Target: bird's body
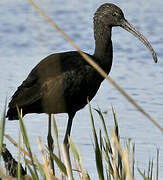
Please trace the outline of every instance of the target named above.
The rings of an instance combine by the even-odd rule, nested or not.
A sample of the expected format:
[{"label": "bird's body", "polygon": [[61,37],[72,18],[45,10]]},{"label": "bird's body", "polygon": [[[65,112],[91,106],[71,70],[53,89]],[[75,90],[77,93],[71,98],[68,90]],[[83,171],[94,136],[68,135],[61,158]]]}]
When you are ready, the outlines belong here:
[{"label": "bird's body", "polygon": [[[11,101],[9,105],[10,108],[7,115],[10,120],[18,119],[16,104],[17,106],[22,109],[23,115],[30,113],[46,113],[50,114],[63,113],[67,113],[76,112],[87,104],[87,98],[92,99],[95,95],[100,86],[100,85],[104,78],[90,65],[89,65],[77,51],[68,52],[53,54],[42,60],[31,72],[25,81],[19,86],[17,90],[13,96]],[[98,57],[89,55],[92,59],[104,69],[108,74],[111,68],[112,55],[109,62],[109,57],[102,57],[108,59],[100,61]],[[112,54],[112,47],[110,51]]]}]

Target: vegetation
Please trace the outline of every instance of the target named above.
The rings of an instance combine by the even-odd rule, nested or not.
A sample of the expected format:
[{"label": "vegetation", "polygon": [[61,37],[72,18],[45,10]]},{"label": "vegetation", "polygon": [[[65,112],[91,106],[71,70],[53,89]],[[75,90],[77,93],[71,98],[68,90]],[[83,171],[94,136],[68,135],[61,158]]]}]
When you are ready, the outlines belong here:
[{"label": "vegetation", "polygon": [[[71,139],[69,138],[70,149],[73,157],[69,158],[69,155],[65,152],[67,152],[66,147],[60,147],[58,139],[58,131],[54,117],[53,122],[54,132],[56,140],[57,146],[57,154],[52,153],[52,156],[56,165],[59,169],[58,177],[52,173],[52,171],[50,168],[49,154],[49,150],[45,146],[44,147],[39,137],[37,140],[40,151],[42,157],[42,161],[37,159],[37,157],[32,153],[28,136],[27,132],[22,119],[21,114],[18,109],[20,121],[21,133],[25,147],[25,150],[21,145],[20,138],[17,144],[10,136],[5,134],[5,121],[6,105],[2,118],[1,122],[0,135],[1,140],[0,143],[0,158],[2,155],[1,161],[2,163],[2,157],[5,162],[5,169],[0,166],[0,177],[3,179],[31,179],[35,180],[40,179],[51,179],[58,180],[73,179],[73,171],[77,172],[79,179],[90,180],[91,178],[85,169],[83,164],[81,155]],[[92,129],[94,140],[94,149],[96,164],[96,172],[100,180],[105,180],[103,179],[112,180],[119,180],[134,179],[135,172],[135,145],[129,140],[124,144],[126,144],[124,148],[121,147],[120,139],[119,130],[116,114],[113,108],[112,108],[114,123],[114,128],[109,132],[105,123],[103,115],[100,109],[95,110],[98,114],[102,122],[103,127],[98,133],[94,123],[94,119],[92,109],[89,103],[90,116],[92,124]],[[158,180],[158,164],[159,150],[157,150],[157,161],[156,174],[154,178],[153,168],[153,161],[149,161],[149,164],[146,171],[141,171],[138,167],[137,170],[144,180],[150,180],[154,179]],[[3,138],[7,138],[12,144],[18,148],[18,161],[16,161],[3,143]],[[23,155],[23,160],[26,166],[25,168],[21,165],[20,160],[20,156],[21,152]],[[71,164],[71,160],[74,167],[72,171]]]}]

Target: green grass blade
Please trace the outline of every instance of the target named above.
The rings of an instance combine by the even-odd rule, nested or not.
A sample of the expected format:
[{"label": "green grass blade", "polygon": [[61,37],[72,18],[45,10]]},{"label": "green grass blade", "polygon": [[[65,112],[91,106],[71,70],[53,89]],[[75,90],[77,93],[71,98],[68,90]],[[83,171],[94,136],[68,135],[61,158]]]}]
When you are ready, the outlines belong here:
[{"label": "green grass blade", "polygon": [[88,101],[89,108],[91,119],[92,124],[92,128],[94,139],[95,145],[95,149],[96,165],[97,169],[99,178],[99,180],[104,180],[104,173],[103,168],[102,155],[102,151],[101,153],[100,149],[97,136],[94,123],[94,120],[91,107],[90,103]]},{"label": "green grass blade", "polygon": [[102,121],[103,126],[104,130],[107,140],[109,140],[109,136],[108,133],[105,122],[103,115],[100,109],[95,109],[99,115]]},{"label": "green grass blade", "polygon": [[46,179],[46,175],[45,175],[43,167],[41,165],[36,157],[35,158],[35,162],[37,166],[39,172],[42,176],[42,179],[45,180]]},{"label": "green grass blade", "polygon": [[120,140],[119,137],[119,130],[118,123],[115,111],[113,107],[112,108],[113,115],[115,127],[115,133],[118,139],[118,142]]},{"label": "green grass blade", "polygon": [[99,116],[102,121],[103,127],[105,134],[107,144],[106,148],[107,147],[110,153],[112,153],[111,144],[109,138],[108,131],[106,127],[105,121],[102,113],[100,109],[95,109],[99,115]]},{"label": "green grass blade", "polygon": [[18,176],[17,174],[18,180],[21,180],[21,171],[20,158],[20,132],[19,130],[18,143]]},{"label": "green grass blade", "polygon": [[150,177],[152,180],[153,172],[153,158],[152,160],[151,169]]},{"label": "green grass blade", "polygon": [[157,149],[157,157],[156,170],[156,180],[158,180],[159,168],[159,149]]},{"label": "green grass blade", "polygon": [[126,180],[126,172],[124,167],[122,167],[122,174],[121,178],[122,180]]},{"label": "green grass blade", "polygon": [[30,145],[28,138],[27,132],[22,118],[19,110],[17,106],[19,120],[20,124],[20,126],[23,137],[26,147],[29,152],[31,152]]},{"label": "green grass blade", "polygon": [[58,130],[55,118],[54,119],[54,115],[53,117],[52,115],[53,123],[54,132],[57,144],[58,156],[60,160],[61,158],[61,151],[59,143],[58,134]]},{"label": "green grass blade", "polygon": [[17,105],[18,117],[19,117],[20,127],[23,137],[26,147],[30,155],[30,156],[34,170],[35,174],[37,177],[37,179],[39,179],[37,173],[34,162],[32,152],[31,150],[29,141],[26,129],[21,115],[19,109]]},{"label": "green grass blade", "polygon": [[57,140],[58,138],[58,130],[57,125],[53,114],[52,120],[53,118],[53,125],[54,131],[56,138]]},{"label": "green grass blade", "polygon": [[32,177],[32,180],[38,180],[38,176],[36,174],[28,164],[27,166],[28,168]]},{"label": "green grass blade", "polygon": [[[36,157],[37,156],[34,156],[35,162],[37,168],[39,173],[40,173],[41,177],[42,180],[46,180],[46,176],[44,172],[43,166],[38,160]],[[31,165],[31,160],[30,162],[28,158],[27,160],[24,156],[24,161],[26,165]]]},{"label": "green grass blade", "polygon": [[77,159],[79,163],[80,161],[80,159],[79,154],[74,144],[71,139],[72,138],[68,138],[70,147],[75,158],[76,159]]},{"label": "green grass blade", "polygon": [[132,147],[132,172],[134,178],[135,171],[134,173],[135,165],[135,142]]},{"label": "green grass blade", "polygon": [[55,161],[58,166],[63,173],[67,176],[67,173],[66,168],[63,162],[53,153],[52,152],[52,157]]},{"label": "green grass blade", "polygon": [[108,180],[111,180],[111,174],[109,170],[107,174]]},{"label": "green grass blade", "polygon": [[[120,141],[119,132],[118,122],[117,119],[115,111],[112,105],[112,110],[114,122],[114,126],[116,126],[114,128],[115,134],[118,140],[119,141]],[[122,163],[122,159],[118,151],[118,174],[120,174],[121,178],[123,174],[121,173],[123,173],[122,168],[123,167]]]},{"label": "green grass blade", "polygon": [[3,113],[1,120],[0,131],[0,157],[1,159],[2,149],[3,142],[5,129],[6,115],[6,111],[7,103],[7,99],[6,97],[5,105]]},{"label": "green grass blade", "polygon": [[102,159],[102,152],[100,150],[98,142],[96,137],[94,138],[95,142],[95,150],[96,160],[96,164],[98,172],[99,178],[100,180],[104,180],[103,164]]},{"label": "green grass blade", "polygon": [[141,173],[143,172],[138,168],[137,168],[139,173],[144,179],[145,180],[151,180],[149,178],[145,176],[145,173]]},{"label": "green grass blade", "polygon": [[149,158],[148,168],[147,172],[147,176],[149,179],[150,175],[150,172],[151,162]]},{"label": "green grass blade", "polygon": [[109,153],[107,150],[107,148],[106,150],[104,146],[103,149],[104,147],[104,156],[107,163],[108,167],[109,174],[112,174],[113,176],[113,171],[112,162],[110,158]]},{"label": "green grass blade", "polygon": [[99,132],[100,145],[100,150],[102,153],[102,147],[104,146],[103,141],[101,128]]}]

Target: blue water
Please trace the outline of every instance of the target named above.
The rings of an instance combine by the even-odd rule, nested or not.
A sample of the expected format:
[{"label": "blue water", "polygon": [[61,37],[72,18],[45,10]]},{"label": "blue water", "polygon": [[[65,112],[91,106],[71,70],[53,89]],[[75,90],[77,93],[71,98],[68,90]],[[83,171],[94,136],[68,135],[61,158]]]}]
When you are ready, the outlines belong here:
[{"label": "blue water", "polygon": [[[163,36],[162,32],[163,22],[163,0],[155,0],[143,1],[139,0],[133,1],[116,1],[112,0],[111,2],[116,4],[123,9],[126,19],[145,35],[156,51],[159,60],[158,64],[155,64],[149,52],[142,43],[130,34],[119,27],[113,28],[114,60],[110,76],[140,105],[161,125],[163,126],[163,63]],[[0,114],[2,114],[6,96],[9,100],[16,89],[27,76],[33,67],[43,58],[52,53],[73,50],[72,46],[42,17],[38,13],[27,1],[17,0],[0,1],[1,12],[0,10],[0,106]],[[142,115],[110,84],[104,80],[96,96],[91,103],[94,108],[100,107],[104,111],[109,111],[105,116],[109,129],[113,127],[111,104],[115,108],[118,120],[122,142],[130,138],[136,145],[136,164],[141,168],[147,167],[148,159],[154,159],[154,164],[156,161],[156,148],[160,149],[159,179],[163,179],[163,138],[161,132],[147,119]],[[108,1],[92,0],[71,0],[67,1],[59,0],[37,0],[36,2],[62,29],[82,50],[92,54],[94,49],[93,25],[92,20],[95,10],[103,3]],[[95,170],[95,160],[93,152],[91,124],[87,105],[85,108],[77,113],[75,117],[71,136],[75,144],[80,144],[85,168],[89,173],[92,179],[98,179]],[[25,122],[31,142],[32,150],[39,156],[39,151],[36,142],[37,137],[41,136],[42,141],[46,144],[47,125],[47,115],[36,115],[32,114],[25,117]],[[6,123],[6,134],[10,134],[17,141],[19,129],[19,123],[16,121]],[[65,131],[65,127],[67,116],[63,114],[56,116],[59,132],[60,142],[62,142]],[[17,150],[5,139],[7,146],[17,158]],[[97,130],[101,127],[100,119],[95,115]],[[137,174],[136,179],[140,178]]]}]

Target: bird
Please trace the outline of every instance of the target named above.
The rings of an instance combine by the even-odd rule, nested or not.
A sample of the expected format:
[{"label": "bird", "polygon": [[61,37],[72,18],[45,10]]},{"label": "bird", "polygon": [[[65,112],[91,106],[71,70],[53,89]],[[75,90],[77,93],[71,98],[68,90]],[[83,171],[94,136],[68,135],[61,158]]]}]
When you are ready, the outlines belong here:
[{"label": "bird", "polygon": [[[22,110],[22,116],[31,113],[45,113],[49,115],[49,124],[51,120],[51,114],[66,113],[68,114],[68,120],[67,127],[63,143],[68,144],[68,136],[70,136],[72,123],[76,112],[83,108],[87,105],[87,99],[88,97],[90,102],[96,94],[104,78],[80,55],[78,51],[67,51],[69,52],[64,52],[52,54],[46,57],[37,64],[32,70],[27,77],[17,89],[15,93],[14,93],[8,106],[7,116],[8,120],[14,120],[19,119],[17,109],[17,107]],[[108,75],[111,69],[113,60],[112,30],[113,27],[119,26],[131,33],[144,43],[145,46],[151,51],[154,61],[157,62],[157,57],[154,50],[146,38],[131,24],[126,20],[124,14],[120,8],[114,4],[106,3],[100,6],[95,12],[93,20],[94,29],[95,49],[93,55],[83,52],[87,55],[96,63],[97,63]],[[48,135],[49,143],[52,135]],[[49,126],[49,134],[51,134],[50,124]]]}]

